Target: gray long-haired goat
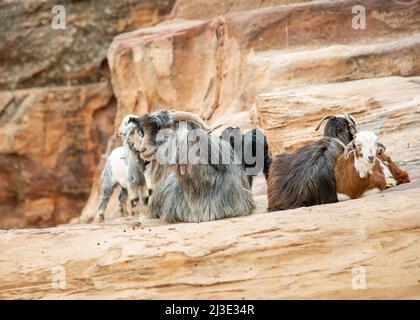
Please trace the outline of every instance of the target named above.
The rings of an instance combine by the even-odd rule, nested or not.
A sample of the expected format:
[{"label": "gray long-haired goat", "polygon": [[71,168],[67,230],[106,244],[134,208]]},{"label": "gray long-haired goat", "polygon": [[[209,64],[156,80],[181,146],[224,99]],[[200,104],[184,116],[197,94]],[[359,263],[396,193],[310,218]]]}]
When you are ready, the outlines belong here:
[{"label": "gray long-haired goat", "polygon": [[131,215],[138,215],[139,191],[141,193],[143,204],[148,204],[149,193],[144,173],[146,166],[146,162],[139,156],[139,151],[143,138],[143,130],[139,123],[139,117],[132,115],[128,115],[123,120],[118,131],[118,135],[123,141],[123,145],[114,149],[108,158],[102,175],[103,179],[102,194],[98,210],[97,221],[103,221],[106,207],[115,188],[119,185],[121,189],[119,196],[119,209],[122,216],[128,215],[127,204],[127,199],[129,199],[131,206]]},{"label": "gray long-haired goat", "polygon": [[[229,144],[215,136],[207,135],[204,130],[208,130],[206,124],[197,116],[191,113],[172,111],[158,111],[152,113],[148,113],[140,117],[140,122],[144,129],[144,137],[141,150],[141,155],[145,160],[154,161],[162,161],[170,158],[174,161],[167,164],[170,168],[157,184],[149,203],[149,217],[154,218],[160,218],[169,222],[201,222],[239,216],[249,215],[256,206],[241,164],[220,163],[222,159],[230,159],[231,149]],[[197,147],[197,140],[201,143],[200,154],[198,158],[192,157],[199,162],[190,161],[190,151]],[[186,149],[188,153],[188,160],[185,153]],[[165,131],[170,134],[160,134]],[[166,152],[166,157],[161,156]],[[195,138],[191,140],[193,134]]]}]

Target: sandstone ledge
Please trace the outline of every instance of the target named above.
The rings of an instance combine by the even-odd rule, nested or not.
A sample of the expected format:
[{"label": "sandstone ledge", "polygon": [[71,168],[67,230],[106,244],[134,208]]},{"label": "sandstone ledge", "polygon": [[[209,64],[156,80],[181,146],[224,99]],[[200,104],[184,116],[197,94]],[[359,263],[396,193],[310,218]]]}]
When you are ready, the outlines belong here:
[{"label": "sandstone ledge", "polygon": [[[413,183],[399,190],[348,202],[280,212],[256,214],[248,217],[224,220],[209,223],[168,225],[142,218],[138,221],[124,221],[112,224],[67,226],[41,230],[0,231],[0,299],[28,298],[32,299],[125,298],[142,299],[226,299],[329,298],[362,299],[375,298],[420,299],[420,210],[418,206],[420,187],[418,183]],[[366,269],[366,290],[352,289],[352,268],[360,266]],[[53,267],[64,266],[67,280],[65,289],[53,289],[51,284]],[[261,197],[259,212],[266,205]]]}]

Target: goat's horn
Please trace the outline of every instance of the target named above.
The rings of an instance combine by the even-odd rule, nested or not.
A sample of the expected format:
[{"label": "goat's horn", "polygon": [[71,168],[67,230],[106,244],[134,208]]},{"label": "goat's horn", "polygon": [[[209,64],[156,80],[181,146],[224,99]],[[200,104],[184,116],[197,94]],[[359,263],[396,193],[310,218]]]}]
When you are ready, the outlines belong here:
[{"label": "goat's horn", "polygon": [[346,120],[350,123],[352,123],[355,127],[357,124],[355,120],[352,116],[347,113],[344,113],[344,116]]},{"label": "goat's horn", "polygon": [[318,131],[320,128],[322,124],[325,120],[328,120],[334,117],[333,115],[328,115],[330,116],[326,116],[323,118],[322,119],[316,128],[315,131]]},{"label": "goat's horn", "polygon": [[204,121],[198,116],[194,114],[189,112],[177,111],[172,111],[172,117],[174,121],[191,121],[196,123],[201,126],[204,130],[209,131],[210,129]]}]

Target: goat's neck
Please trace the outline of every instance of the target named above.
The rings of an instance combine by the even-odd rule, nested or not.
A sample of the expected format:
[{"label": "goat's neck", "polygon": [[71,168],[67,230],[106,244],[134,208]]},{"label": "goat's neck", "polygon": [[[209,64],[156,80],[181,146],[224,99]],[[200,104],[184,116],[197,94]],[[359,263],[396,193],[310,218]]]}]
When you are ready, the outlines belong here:
[{"label": "goat's neck", "polygon": [[125,153],[127,157],[128,160],[133,163],[136,168],[141,171],[144,171],[145,167],[144,161],[143,160],[140,156],[139,153],[134,150],[130,147],[128,143],[127,143],[125,144],[124,145]]},{"label": "goat's neck", "polygon": [[373,174],[373,170],[374,164],[367,163],[364,159],[354,156],[354,167],[355,169],[358,173],[360,177],[360,178],[364,178],[368,176]]}]

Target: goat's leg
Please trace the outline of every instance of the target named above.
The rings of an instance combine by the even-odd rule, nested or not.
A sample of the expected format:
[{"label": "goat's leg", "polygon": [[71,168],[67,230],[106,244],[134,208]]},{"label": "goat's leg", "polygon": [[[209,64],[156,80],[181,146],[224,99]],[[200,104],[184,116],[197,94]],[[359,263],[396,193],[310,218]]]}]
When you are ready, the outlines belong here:
[{"label": "goat's leg", "polygon": [[98,212],[96,220],[99,222],[104,222],[104,213],[108,203],[112,195],[115,186],[110,184],[107,184],[105,180],[103,187],[102,195],[101,196],[101,200],[98,208]]},{"label": "goat's leg", "polygon": [[253,176],[251,175],[247,175],[247,179],[250,187],[250,190],[252,190],[253,182]]},{"label": "goat's leg", "polygon": [[128,189],[128,194],[131,206],[131,215],[134,216],[138,216],[139,214],[139,203],[138,188],[131,186],[129,186]]},{"label": "goat's leg", "polygon": [[119,196],[119,210],[122,217],[128,216],[127,203],[128,196],[128,192],[127,189],[123,188],[122,187]]},{"label": "goat's leg", "polygon": [[141,186],[141,190],[142,202],[144,206],[147,206],[149,202],[149,198],[150,194],[149,195],[149,190],[146,184],[144,184]]},{"label": "goat's leg", "polygon": [[382,156],[379,156],[380,160],[384,162],[397,182],[397,185],[407,183],[411,182],[408,172],[405,171],[400,168],[398,164],[393,161],[388,155],[384,154],[380,155]]}]

